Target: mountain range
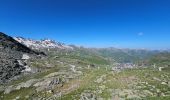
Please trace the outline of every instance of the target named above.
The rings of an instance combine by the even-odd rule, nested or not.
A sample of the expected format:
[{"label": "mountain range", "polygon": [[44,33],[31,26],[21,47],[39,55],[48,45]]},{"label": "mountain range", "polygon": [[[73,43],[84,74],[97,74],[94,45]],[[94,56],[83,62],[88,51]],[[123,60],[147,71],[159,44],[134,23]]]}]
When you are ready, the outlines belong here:
[{"label": "mountain range", "polygon": [[103,57],[108,57],[115,60],[115,61],[123,63],[124,62],[136,62],[140,60],[145,59],[153,55],[164,51],[159,50],[155,50],[139,49],[122,49],[110,47],[111,48],[89,48],[81,47],[74,45],[67,45],[63,43],[54,41],[55,40],[46,39],[38,40],[28,39],[21,37],[14,37],[15,40],[24,45],[34,50],[40,50],[42,51],[43,49],[52,50],[53,48],[54,52],[56,50],[71,50],[75,52],[73,53],[77,53],[79,52],[81,54],[86,53],[82,56],[93,55],[99,55]]},{"label": "mountain range", "polygon": [[38,40],[28,39],[21,37],[14,37],[15,40],[22,44],[24,44],[24,45],[33,49],[38,49],[49,48],[64,49],[74,49],[70,46],[64,44],[64,43],[53,41],[55,40],[46,39]]}]

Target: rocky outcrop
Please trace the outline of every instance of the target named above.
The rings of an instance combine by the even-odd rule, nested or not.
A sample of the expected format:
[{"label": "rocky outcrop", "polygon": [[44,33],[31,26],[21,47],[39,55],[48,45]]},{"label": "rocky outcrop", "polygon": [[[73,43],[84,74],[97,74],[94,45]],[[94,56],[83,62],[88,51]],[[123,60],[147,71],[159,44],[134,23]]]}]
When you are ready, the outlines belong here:
[{"label": "rocky outcrop", "polygon": [[0,33],[0,83],[2,83],[6,82],[10,80],[17,75],[19,75],[23,70],[27,68],[28,71],[28,67],[29,66],[25,67],[26,66],[26,62],[23,60],[28,60],[30,58],[27,54],[36,56],[42,54],[40,53],[35,51],[18,42],[11,37],[1,32]]},{"label": "rocky outcrop", "polygon": [[4,83],[5,82],[11,78],[21,73],[21,71],[25,69],[22,65],[19,64],[18,59],[20,59],[20,57],[21,53],[16,51],[12,51],[8,49],[0,49],[0,83]]},{"label": "rocky outcrop", "polygon": [[55,78],[47,78],[42,81],[38,82],[32,86],[37,87],[36,89],[37,91],[41,91],[46,89],[46,90],[50,89],[49,90],[53,89],[55,85],[60,84],[62,84],[62,79],[58,77],[53,77]]},{"label": "rocky outcrop", "polygon": [[84,91],[85,92],[81,93],[80,100],[97,100],[97,96],[93,93],[90,91],[86,91],[88,90]]},{"label": "rocky outcrop", "polygon": [[29,88],[30,87],[37,82],[41,80],[39,79],[31,79],[25,82],[19,83],[19,84],[14,86],[14,85],[9,86],[4,89],[4,94],[8,94],[13,91],[18,90],[20,90],[22,88]]}]

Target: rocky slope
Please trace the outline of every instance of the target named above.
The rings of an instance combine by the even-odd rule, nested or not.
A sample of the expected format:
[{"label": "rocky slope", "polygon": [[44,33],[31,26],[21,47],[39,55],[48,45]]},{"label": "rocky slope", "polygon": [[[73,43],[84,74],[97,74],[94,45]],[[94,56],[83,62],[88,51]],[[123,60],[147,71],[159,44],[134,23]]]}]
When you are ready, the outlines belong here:
[{"label": "rocky slope", "polygon": [[33,55],[33,53],[37,54],[39,53],[32,50],[26,46],[20,43],[11,37],[1,32],[0,33],[0,47],[6,49],[7,48],[12,50],[19,51],[26,53],[32,53]]},{"label": "rocky slope", "polygon": [[24,55],[30,55],[30,56],[42,54],[44,53],[35,52],[37,51],[32,50],[24,45],[18,42],[11,37],[1,32],[0,33],[0,83],[5,83],[3,82],[9,81],[9,80],[17,75],[18,75],[25,69],[26,63],[26,59],[27,59],[29,58],[24,58]]}]

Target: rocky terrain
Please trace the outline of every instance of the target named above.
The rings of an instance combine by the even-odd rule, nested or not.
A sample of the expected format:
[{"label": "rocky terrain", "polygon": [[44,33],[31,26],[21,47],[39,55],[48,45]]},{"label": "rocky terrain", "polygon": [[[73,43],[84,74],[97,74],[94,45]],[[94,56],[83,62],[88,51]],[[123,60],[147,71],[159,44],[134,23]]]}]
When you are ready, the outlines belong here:
[{"label": "rocky terrain", "polygon": [[11,37],[4,34],[5,33],[0,33],[0,83],[2,83],[8,81],[12,78],[16,76],[17,75],[19,75],[22,71],[26,69],[25,65],[26,66],[27,65],[26,60],[29,59],[29,55],[33,57],[36,57],[38,55],[43,55],[43,53],[37,52],[33,50],[32,50],[24,45],[22,44],[21,44],[15,40]]},{"label": "rocky terrain", "polygon": [[[170,58],[164,54],[160,53],[160,51],[136,50],[129,50],[122,49],[122,50],[110,48],[106,49],[84,48],[83,47],[71,46],[68,47],[62,44],[58,48],[59,44],[50,40],[37,41],[29,40],[22,38],[16,38],[14,39],[2,33],[0,35],[0,76],[1,80],[0,91],[0,100],[170,100],[170,72],[168,62]],[[38,53],[41,51],[46,53]],[[159,61],[159,63],[155,63]]]}]

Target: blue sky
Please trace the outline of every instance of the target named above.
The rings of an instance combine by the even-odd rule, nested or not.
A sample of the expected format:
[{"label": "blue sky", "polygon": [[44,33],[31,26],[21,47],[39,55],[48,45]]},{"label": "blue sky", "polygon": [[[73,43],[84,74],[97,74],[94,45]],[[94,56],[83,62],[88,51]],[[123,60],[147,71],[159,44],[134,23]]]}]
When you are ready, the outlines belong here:
[{"label": "blue sky", "polygon": [[63,42],[68,44],[72,44],[81,45],[88,47],[109,47],[140,48],[161,49],[170,48],[170,0],[0,0],[0,31],[12,36],[19,36],[36,39],[48,38]]}]

